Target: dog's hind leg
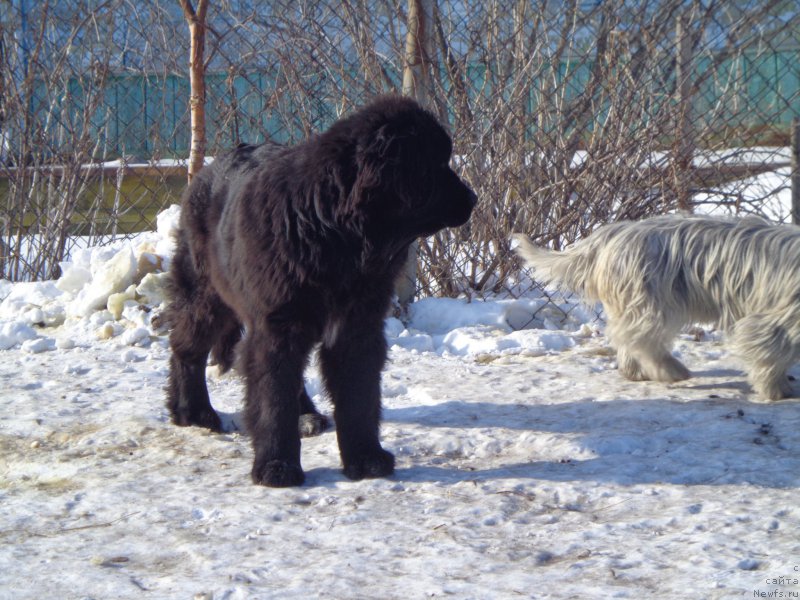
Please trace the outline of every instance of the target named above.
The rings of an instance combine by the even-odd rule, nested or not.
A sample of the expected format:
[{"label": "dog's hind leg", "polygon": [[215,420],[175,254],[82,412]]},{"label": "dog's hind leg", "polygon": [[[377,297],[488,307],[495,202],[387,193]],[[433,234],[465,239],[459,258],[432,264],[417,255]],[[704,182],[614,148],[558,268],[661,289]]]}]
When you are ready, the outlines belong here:
[{"label": "dog's hind leg", "polygon": [[211,364],[216,364],[221,373],[225,373],[231,369],[235,361],[235,347],[241,339],[243,333],[241,324],[231,314],[231,321],[219,334],[214,344],[211,349]]},{"label": "dog's hind leg", "polygon": [[[243,332],[241,324],[231,316],[231,324],[221,332],[211,350],[211,363],[217,365],[221,373],[225,373],[235,364],[235,348],[241,339]],[[298,396],[300,411],[298,427],[301,437],[310,437],[319,435],[331,426],[329,418],[319,412],[303,386]]]},{"label": "dog's hind leg", "polygon": [[734,324],[731,331],[731,344],[733,352],[747,364],[748,377],[757,395],[757,400],[767,402],[777,400],[794,395],[786,373],[800,356],[800,332],[795,332],[800,321],[800,314],[770,314],[760,313],[746,316]]},{"label": "dog's hind leg", "polygon": [[749,379],[756,393],[755,401],[768,402],[779,400],[793,395],[793,391],[788,379],[785,366],[783,368],[778,365],[755,365],[751,364],[748,369]]},{"label": "dog's hind leg", "polygon": [[171,329],[169,338],[172,351],[167,392],[167,404],[173,423],[182,426],[196,425],[216,431],[222,431],[221,421],[211,405],[206,385],[205,370],[209,353],[221,336],[231,338],[239,323],[214,292],[206,278],[196,273],[185,241],[181,240],[177,248],[170,273],[170,301],[165,314]]},{"label": "dog's hind leg", "polygon": [[330,427],[330,420],[316,409],[304,386],[302,386],[298,397],[300,409],[299,424],[300,437],[310,437],[319,435]]}]

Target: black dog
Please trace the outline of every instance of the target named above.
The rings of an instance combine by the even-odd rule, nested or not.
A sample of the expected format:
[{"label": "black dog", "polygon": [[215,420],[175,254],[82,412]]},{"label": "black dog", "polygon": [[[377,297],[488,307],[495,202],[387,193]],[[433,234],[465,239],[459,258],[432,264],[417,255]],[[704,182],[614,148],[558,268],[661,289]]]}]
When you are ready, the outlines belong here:
[{"label": "black dog", "polygon": [[246,384],[245,422],[254,444],[253,481],[270,486],[294,486],[305,481],[300,462],[299,420],[302,414],[312,430],[325,426],[303,387],[303,372],[313,346],[321,341],[319,355],[324,382],[332,402],[344,474],[352,479],[390,475],[394,468],[394,456],[380,447],[380,375],[387,353],[383,327],[396,280],[413,239],[467,222],[477,198],[449,167],[453,143],[434,116],[406,97],[383,97],[333,125],[328,131],[291,148],[272,144],[240,146],[197,174],[184,195],[178,244],[171,270],[171,298],[167,313],[172,351],[167,404],[176,425],[197,425],[220,431],[220,420],[209,402],[204,370],[210,352],[224,369],[231,365],[234,346],[245,333],[241,355]]}]

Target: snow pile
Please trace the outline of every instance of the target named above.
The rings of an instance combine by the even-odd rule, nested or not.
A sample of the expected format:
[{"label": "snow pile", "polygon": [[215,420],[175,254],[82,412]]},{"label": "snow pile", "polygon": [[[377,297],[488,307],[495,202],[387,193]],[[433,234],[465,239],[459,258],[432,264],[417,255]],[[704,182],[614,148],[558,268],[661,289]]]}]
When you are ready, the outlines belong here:
[{"label": "snow pile", "polygon": [[575,337],[586,337],[594,334],[589,324],[596,320],[596,314],[573,301],[556,304],[547,299],[541,298],[506,299],[469,302],[465,299],[427,298],[414,303],[410,308],[408,328],[396,318],[387,318],[385,331],[390,347],[398,347],[416,352],[432,352],[442,355],[477,357],[485,355],[520,355],[535,356],[550,352],[559,352],[575,346]]},{"label": "snow pile", "polygon": [[[113,338],[127,346],[147,346],[163,332],[151,317],[163,307],[166,273],[174,248],[174,235],[179,222],[180,206],[174,205],[157,216],[157,231],[114,245],[76,250],[68,261],[62,263],[62,276],[56,281],[49,281],[0,285],[0,349],[19,347],[28,352],[42,352],[70,346],[92,337],[103,340]],[[411,307],[407,325],[395,318],[387,318],[385,329],[388,345],[416,352],[428,352],[444,355],[479,357],[486,355],[538,355],[565,350],[575,345],[575,338],[593,335],[587,324],[596,320],[596,314],[571,301],[558,305],[545,298],[510,299],[470,303],[466,299],[431,298],[420,300]]]},{"label": "snow pile", "polygon": [[180,214],[180,206],[174,205],[157,216],[157,232],[140,235],[134,240],[101,247],[78,249],[61,265],[62,275],[57,281],[25,282],[12,285],[8,282],[0,283],[0,350],[20,346],[31,353],[51,350],[70,342],[54,340],[39,333],[45,329],[63,326],[61,335],[92,331],[100,340],[120,336],[123,343],[145,345],[158,331],[147,315],[163,303],[167,268],[174,249],[174,237]]}]

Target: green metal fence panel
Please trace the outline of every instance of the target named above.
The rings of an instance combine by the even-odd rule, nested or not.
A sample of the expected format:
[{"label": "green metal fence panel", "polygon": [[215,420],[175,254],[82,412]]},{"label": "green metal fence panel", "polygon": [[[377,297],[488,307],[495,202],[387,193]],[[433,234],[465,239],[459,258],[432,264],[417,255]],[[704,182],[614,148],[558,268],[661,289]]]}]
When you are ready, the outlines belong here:
[{"label": "green metal fence panel", "polygon": [[[331,99],[324,96],[327,75],[308,74],[304,89],[320,90],[319,96],[298,98],[281,91],[286,85],[280,70],[238,72],[211,72],[206,75],[207,95],[206,112],[208,152],[213,154],[242,142],[261,143],[268,139],[281,143],[297,140],[308,134],[308,122],[323,127],[336,118]],[[694,66],[696,90],[691,102],[695,118],[709,126],[726,129],[755,130],[762,127],[788,127],[794,117],[800,115],[800,52],[799,48],[766,52],[743,52],[729,58],[707,55],[696,58]],[[190,143],[188,77],[177,75],[114,74],[107,78],[101,99],[93,113],[92,123],[103,157],[126,155],[143,159],[162,156],[187,157]],[[68,139],[70,133],[76,131],[79,114],[94,100],[84,97],[85,89],[93,89],[76,76],[61,93],[70,95],[69,109],[60,109],[61,103],[53,102],[51,86],[42,81],[30,99],[32,118],[51,124],[45,130]],[[531,114],[536,111],[538,96],[555,91],[568,103],[585,94],[592,77],[593,63],[587,60],[562,61],[555,69],[540,68],[538,75],[527,82]],[[478,64],[468,67],[471,93],[508,95],[508,80],[502,82],[490,65]],[[665,75],[662,89],[643,89],[653,111],[668,109],[673,97],[674,77]],[[593,104],[594,114],[587,124],[589,133],[607,118],[607,106],[600,100]],[[536,135],[535,126],[548,128],[548,118],[540,118],[537,124],[531,123],[531,135]],[[286,110],[285,103],[297,101],[293,110]],[[553,81],[544,81],[549,71]],[[648,119],[646,110],[639,118]]]}]

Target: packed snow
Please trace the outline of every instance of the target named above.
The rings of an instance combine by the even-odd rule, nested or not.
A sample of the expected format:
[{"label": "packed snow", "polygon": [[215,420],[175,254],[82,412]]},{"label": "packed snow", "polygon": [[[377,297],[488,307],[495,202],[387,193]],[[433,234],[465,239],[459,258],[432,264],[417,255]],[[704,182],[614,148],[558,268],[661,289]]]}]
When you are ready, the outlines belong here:
[{"label": "packed snow", "polygon": [[[384,400],[383,443],[397,455],[397,471],[391,478],[353,482],[342,477],[334,432],[302,441],[307,483],[301,488],[271,489],[250,483],[252,451],[241,425],[242,380],[234,373],[219,376],[209,368],[209,390],[229,432],[222,434],[171,425],[163,402],[169,352],[159,315],[178,211],[176,206],[160,215],[157,232],[109,247],[78,250],[63,267],[58,281],[0,284],[0,403],[0,598],[227,598],[779,598],[800,597],[800,405],[797,400],[756,404],[740,367],[725,348],[723,335],[708,326],[685,332],[674,349],[695,376],[678,384],[626,381],[617,373],[597,310],[562,296],[496,300],[426,299],[413,304],[407,320],[386,319],[390,358],[381,380]],[[307,388],[321,409],[330,412],[314,361],[306,373]]]}]

